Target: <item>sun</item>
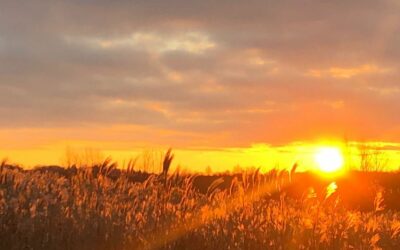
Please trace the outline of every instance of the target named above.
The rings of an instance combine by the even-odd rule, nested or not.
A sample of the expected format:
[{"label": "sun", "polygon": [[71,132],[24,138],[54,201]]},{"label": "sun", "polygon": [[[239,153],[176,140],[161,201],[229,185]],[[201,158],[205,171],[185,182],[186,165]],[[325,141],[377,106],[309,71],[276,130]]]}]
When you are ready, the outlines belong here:
[{"label": "sun", "polygon": [[314,159],[320,171],[324,172],[325,173],[332,173],[337,172],[342,169],[344,162],[343,156],[341,151],[339,148],[333,147],[322,147],[317,149],[314,155]]}]

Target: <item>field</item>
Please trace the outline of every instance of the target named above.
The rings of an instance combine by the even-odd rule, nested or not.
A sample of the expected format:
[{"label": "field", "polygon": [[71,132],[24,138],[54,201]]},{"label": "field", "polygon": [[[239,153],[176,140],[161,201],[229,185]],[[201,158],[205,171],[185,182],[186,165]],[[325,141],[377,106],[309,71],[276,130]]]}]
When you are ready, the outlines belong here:
[{"label": "field", "polygon": [[28,170],[2,162],[0,171],[0,249],[397,249],[400,245],[400,177],[398,173],[359,172],[355,171],[337,180],[322,179],[310,173],[296,173],[294,167],[291,171],[275,170],[262,174],[258,170],[226,175],[203,175],[168,173],[172,157],[169,153],[164,158],[162,174],[150,174],[136,171],[133,165],[121,170],[108,159],[101,164],[88,167],[44,167]]}]

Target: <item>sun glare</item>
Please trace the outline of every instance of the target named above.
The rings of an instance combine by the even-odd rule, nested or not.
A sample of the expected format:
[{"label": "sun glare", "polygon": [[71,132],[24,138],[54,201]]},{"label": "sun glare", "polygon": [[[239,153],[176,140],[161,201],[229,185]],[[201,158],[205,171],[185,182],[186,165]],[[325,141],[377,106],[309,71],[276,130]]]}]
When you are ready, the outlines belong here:
[{"label": "sun glare", "polygon": [[319,148],[315,153],[314,158],[319,170],[325,173],[331,173],[339,171],[343,166],[344,161],[343,158],[341,150],[335,147],[322,147],[324,148]]}]

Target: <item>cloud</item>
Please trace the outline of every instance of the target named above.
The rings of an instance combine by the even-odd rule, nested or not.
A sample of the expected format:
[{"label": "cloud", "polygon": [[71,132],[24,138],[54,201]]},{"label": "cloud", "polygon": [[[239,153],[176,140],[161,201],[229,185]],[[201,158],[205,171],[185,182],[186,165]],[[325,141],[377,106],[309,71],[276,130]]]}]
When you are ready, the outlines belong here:
[{"label": "cloud", "polygon": [[215,47],[215,45],[206,35],[199,32],[181,32],[173,34],[158,34],[154,32],[136,32],[128,36],[109,38],[105,38],[97,37],[99,38],[87,37],[74,37],[66,36],[65,39],[68,43],[85,45],[91,47],[108,50],[109,49],[116,49],[121,48],[139,50],[137,49],[162,53],[170,51],[183,51],[189,53],[200,54],[207,50]]},{"label": "cloud", "polygon": [[315,77],[330,76],[336,78],[351,78],[358,75],[365,74],[384,74],[390,71],[392,69],[385,68],[381,68],[375,65],[368,64],[364,64],[357,67],[351,67],[347,68],[339,67],[332,67],[326,70],[309,70],[308,75]]},{"label": "cloud", "polygon": [[[197,146],[231,145],[238,146],[259,142],[280,143],[310,139],[321,136],[353,136],[357,139],[375,139],[400,140],[395,124],[400,123],[399,84],[400,31],[398,26],[400,6],[394,1],[349,1],[345,2],[307,1],[283,1],[219,2],[209,1],[189,2],[180,0],[168,1],[103,1],[16,1],[0,3],[0,104],[1,128],[42,128],[82,127],[123,125],[128,126],[143,126],[153,129],[157,138],[159,131],[175,131],[175,141],[182,141],[187,133],[195,135]],[[147,140],[156,141],[149,132]],[[114,140],[123,139],[116,134]]]}]

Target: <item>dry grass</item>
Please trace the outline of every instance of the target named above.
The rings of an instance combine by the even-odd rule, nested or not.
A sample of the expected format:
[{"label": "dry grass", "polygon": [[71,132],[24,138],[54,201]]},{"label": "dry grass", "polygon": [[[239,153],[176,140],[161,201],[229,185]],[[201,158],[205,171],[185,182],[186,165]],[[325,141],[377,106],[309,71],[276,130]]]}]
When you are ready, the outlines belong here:
[{"label": "dry grass", "polygon": [[[107,159],[103,164],[89,168],[47,169],[40,171],[26,171],[8,166],[5,160],[0,167],[0,249],[181,249],[381,249],[397,249],[400,244],[400,213],[384,209],[384,201],[378,191],[375,203],[375,211],[363,212],[348,210],[340,203],[340,197],[331,194],[321,198],[316,196],[311,189],[301,200],[287,197],[281,189],[293,179],[294,172],[280,171],[274,170],[267,174],[261,174],[257,171],[243,174],[238,178],[234,178],[229,188],[221,189],[222,179],[218,179],[209,186],[206,193],[199,192],[193,185],[195,175],[182,176],[177,173],[167,175],[168,166],[164,165],[164,173],[160,175],[151,175],[143,182],[133,181],[133,166],[114,177],[116,165]],[[172,160],[172,156],[169,152],[166,159]]]}]

